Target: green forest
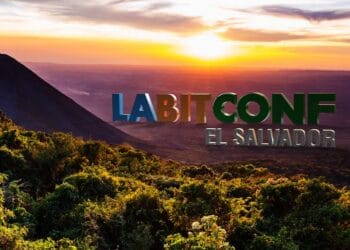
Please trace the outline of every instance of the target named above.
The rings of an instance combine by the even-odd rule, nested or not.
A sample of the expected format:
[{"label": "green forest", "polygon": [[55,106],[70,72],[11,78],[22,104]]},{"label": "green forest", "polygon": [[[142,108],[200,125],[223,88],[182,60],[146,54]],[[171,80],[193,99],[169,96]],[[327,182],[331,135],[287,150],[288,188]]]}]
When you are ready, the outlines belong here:
[{"label": "green forest", "polygon": [[274,249],[350,249],[350,193],[348,187],[335,186],[324,178],[309,178],[303,174],[289,175],[273,174],[266,167],[247,163],[226,163],[224,168],[207,165],[188,165],[158,157],[127,145],[112,146],[102,142],[77,138],[69,134],[36,132],[23,129],[0,113],[0,249],[167,249],[171,250],[190,249],[239,249]]}]

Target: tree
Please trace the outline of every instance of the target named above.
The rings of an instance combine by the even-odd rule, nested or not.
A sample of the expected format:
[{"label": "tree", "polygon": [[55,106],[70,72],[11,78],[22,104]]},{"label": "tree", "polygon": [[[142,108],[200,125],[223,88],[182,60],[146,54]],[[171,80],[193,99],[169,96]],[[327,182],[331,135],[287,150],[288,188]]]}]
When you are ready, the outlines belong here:
[{"label": "tree", "polygon": [[167,250],[224,250],[234,250],[235,248],[225,241],[226,239],[226,231],[222,228],[216,224],[218,217],[214,215],[209,215],[201,218],[200,222],[196,221],[192,223],[192,231],[188,233],[187,239],[180,234],[169,235],[166,239],[164,247]]}]

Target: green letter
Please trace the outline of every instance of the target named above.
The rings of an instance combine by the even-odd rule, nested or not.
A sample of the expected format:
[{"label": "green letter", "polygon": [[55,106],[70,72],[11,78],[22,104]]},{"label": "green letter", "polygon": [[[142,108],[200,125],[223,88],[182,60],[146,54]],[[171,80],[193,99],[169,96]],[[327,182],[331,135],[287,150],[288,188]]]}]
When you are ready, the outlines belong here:
[{"label": "green letter", "polygon": [[284,112],[286,114],[291,121],[295,124],[296,124],[300,125],[305,123],[304,117],[305,111],[305,95],[303,94],[294,94],[294,109],[293,107],[288,100],[284,95],[285,94],[272,94],[272,122],[275,124],[283,124],[284,120],[283,119]]},{"label": "green letter", "polygon": [[318,124],[319,122],[319,113],[323,112],[324,113],[334,113],[335,111],[335,104],[321,104],[319,103],[323,101],[330,102],[334,102],[336,99],[336,95],[333,93],[323,93],[319,94],[309,94],[308,97],[308,124]]},{"label": "green letter", "polygon": [[[240,118],[247,123],[258,123],[262,122],[266,119],[268,118],[269,112],[269,106],[268,102],[266,98],[263,94],[259,93],[253,93],[243,96],[238,103],[238,113]],[[260,110],[259,111],[256,115],[252,114],[248,111],[248,104],[251,102],[255,102],[260,106]]]},{"label": "green letter", "polygon": [[213,112],[216,118],[222,122],[227,123],[234,123],[236,120],[236,113],[230,114],[227,113],[223,111],[224,107],[224,105],[228,102],[232,102],[230,103],[236,104],[237,100],[237,95],[234,93],[225,93],[220,95],[216,98],[216,99],[213,105]]}]

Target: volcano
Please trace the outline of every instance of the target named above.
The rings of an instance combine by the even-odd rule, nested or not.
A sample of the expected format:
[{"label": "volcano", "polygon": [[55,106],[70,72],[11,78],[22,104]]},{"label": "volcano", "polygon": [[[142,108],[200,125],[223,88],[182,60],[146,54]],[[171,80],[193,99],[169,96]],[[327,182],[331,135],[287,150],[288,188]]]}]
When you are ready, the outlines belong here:
[{"label": "volcano", "polygon": [[94,115],[60,92],[42,79],[28,68],[8,55],[0,54],[0,109],[17,124],[27,129],[49,132],[57,131],[71,133],[75,136],[82,137],[86,139],[96,139],[115,144],[128,143],[134,145],[142,144],[142,142],[135,138],[110,125]]}]

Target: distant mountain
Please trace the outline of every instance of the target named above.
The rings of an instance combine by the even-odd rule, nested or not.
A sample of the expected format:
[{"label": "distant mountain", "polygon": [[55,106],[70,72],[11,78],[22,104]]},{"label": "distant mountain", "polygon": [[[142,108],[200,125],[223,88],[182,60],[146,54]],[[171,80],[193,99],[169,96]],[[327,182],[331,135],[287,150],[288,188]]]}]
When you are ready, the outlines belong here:
[{"label": "distant mountain", "polygon": [[0,54],[0,109],[17,124],[31,130],[38,130],[48,132],[58,131],[67,132],[79,137],[103,140],[112,143],[129,143],[135,145],[142,143],[136,139],[108,124],[85,109],[50,85],[26,67],[8,55]]}]

